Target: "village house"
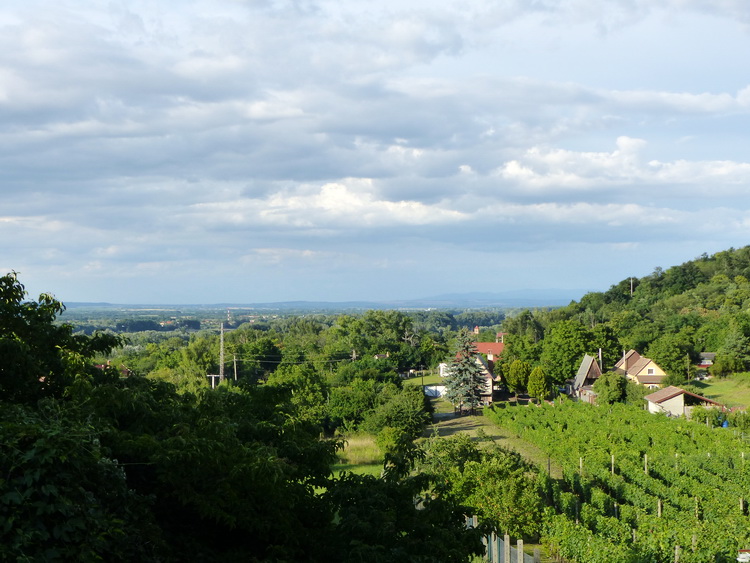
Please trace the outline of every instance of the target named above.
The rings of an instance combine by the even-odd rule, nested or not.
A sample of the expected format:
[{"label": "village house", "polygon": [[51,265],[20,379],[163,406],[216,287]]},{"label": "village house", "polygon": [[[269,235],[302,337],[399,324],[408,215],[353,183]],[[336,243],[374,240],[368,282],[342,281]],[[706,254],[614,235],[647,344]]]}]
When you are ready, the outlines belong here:
[{"label": "village house", "polygon": [[579,367],[577,374],[573,380],[569,394],[570,394],[582,401],[594,404],[596,400],[596,394],[593,390],[593,386],[595,382],[602,374],[601,369],[595,357],[586,354],[583,359]]},{"label": "village house", "polygon": [[614,365],[614,371],[623,375],[629,380],[641,385],[654,389],[659,388],[667,374],[651,359],[644,357],[634,350],[630,350]]},{"label": "village house", "polygon": [[643,397],[647,402],[649,412],[656,413],[663,413],[669,416],[686,416],[688,419],[693,406],[716,407],[724,409],[723,405],[704,397],[695,394],[675,386],[669,386]]},{"label": "village house", "polygon": [[[495,365],[499,360],[504,348],[504,344],[502,340],[503,333],[498,333],[498,341],[490,343],[484,342],[474,342],[473,345],[477,352],[475,360],[482,370],[485,380],[485,385],[481,395],[482,403],[486,406],[492,405],[493,399],[495,382],[500,380],[500,377],[495,375]],[[450,372],[450,365],[442,362],[439,366],[439,373],[441,377],[447,377]]]}]

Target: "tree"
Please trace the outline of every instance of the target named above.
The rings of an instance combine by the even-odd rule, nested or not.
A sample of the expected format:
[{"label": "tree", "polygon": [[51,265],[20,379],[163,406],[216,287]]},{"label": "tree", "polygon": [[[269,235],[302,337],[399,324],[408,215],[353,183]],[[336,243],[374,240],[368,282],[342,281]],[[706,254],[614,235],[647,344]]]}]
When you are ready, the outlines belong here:
[{"label": "tree", "polygon": [[689,353],[690,354],[691,347],[687,336],[682,332],[678,334],[664,334],[651,343],[647,350],[647,356],[663,369],[671,378],[671,383],[685,382],[689,377],[689,368],[691,364]]},{"label": "tree", "polygon": [[512,391],[517,395],[518,393],[526,390],[530,373],[531,373],[531,367],[527,362],[517,359],[512,362],[507,370],[506,382],[510,389]]},{"label": "tree", "polygon": [[554,388],[543,367],[537,365],[531,372],[528,379],[528,392],[531,396],[540,400],[546,400],[552,397]]},{"label": "tree", "polygon": [[462,329],[457,336],[457,352],[451,363],[446,383],[446,399],[462,412],[465,405],[473,412],[481,403],[481,396],[486,384],[485,376],[481,366],[477,360],[477,350],[473,343],[472,336],[467,329]]},{"label": "tree", "polygon": [[119,337],[109,333],[97,332],[90,336],[74,334],[72,325],[54,323],[56,317],[65,310],[64,305],[49,294],[41,294],[37,302],[26,300],[27,293],[14,272],[0,277],[0,359],[0,396],[5,400],[19,402],[32,402],[40,398],[61,396],[65,388],[73,382],[76,377],[91,378],[97,374],[89,361],[95,354],[106,354],[123,342]]},{"label": "tree", "polygon": [[627,381],[625,377],[615,372],[609,371],[601,375],[596,381],[593,386],[593,391],[597,394],[597,404],[611,404],[617,402],[622,402],[626,396],[626,389]]},{"label": "tree", "polygon": [[570,320],[565,320],[553,324],[543,342],[542,362],[551,380],[557,384],[561,384],[575,375],[582,356],[592,348],[593,337],[590,332],[578,322]]}]

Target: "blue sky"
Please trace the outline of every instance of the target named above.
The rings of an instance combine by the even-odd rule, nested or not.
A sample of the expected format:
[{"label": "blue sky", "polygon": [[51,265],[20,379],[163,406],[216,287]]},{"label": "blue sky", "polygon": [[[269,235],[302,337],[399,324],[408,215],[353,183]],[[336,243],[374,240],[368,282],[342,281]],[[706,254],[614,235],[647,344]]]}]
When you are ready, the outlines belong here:
[{"label": "blue sky", "polygon": [[601,290],[629,276],[639,276],[750,241],[750,4],[743,0],[524,0],[456,2],[398,1],[365,2],[260,0],[154,1],[25,0],[0,6],[0,271],[16,271],[32,296],[49,291],[64,301],[105,301],[117,303],[195,303],[418,298],[445,293],[547,288]]}]

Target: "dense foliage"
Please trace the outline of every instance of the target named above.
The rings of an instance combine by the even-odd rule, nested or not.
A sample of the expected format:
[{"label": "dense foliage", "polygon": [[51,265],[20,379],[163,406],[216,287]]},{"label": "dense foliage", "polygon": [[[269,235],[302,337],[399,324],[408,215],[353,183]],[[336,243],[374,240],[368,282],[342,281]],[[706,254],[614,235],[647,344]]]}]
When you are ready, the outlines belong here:
[{"label": "dense foliage", "polygon": [[[0,278],[0,390],[0,560],[80,561],[463,561],[482,550],[478,531],[464,528],[465,509],[454,498],[441,494],[430,475],[409,475],[418,453],[412,442],[428,418],[420,389],[402,386],[395,369],[420,347],[406,320],[398,314],[377,313],[329,327],[342,332],[340,339],[317,338],[325,331],[314,324],[292,324],[287,328],[297,341],[249,328],[226,335],[236,351],[249,360],[236,380],[230,376],[215,390],[206,385],[206,374],[216,370],[216,335],[166,338],[144,343],[142,350],[127,349],[128,371],[117,362],[94,367],[93,356],[106,356],[120,340],[111,334],[85,336],[54,320],[63,307],[49,295],[30,302],[14,273]],[[339,438],[321,438],[323,428],[339,428],[339,424],[365,427],[389,437],[383,478],[331,474]],[[334,389],[353,389],[351,397],[339,397],[339,419],[324,407]],[[384,349],[386,358],[337,361],[353,353],[362,354]],[[367,405],[358,412],[347,399]]]},{"label": "dense foliage", "polygon": [[506,374],[514,360],[527,361],[531,366],[542,365],[553,383],[561,384],[574,376],[584,354],[597,355],[601,349],[604,371],[611,368],[625,350],[633,349],[655,361],[669,376],[667,384],[680,384],[692,378],[701,353],[712,352],[717,356],[711,371],[719,376],[750,369],[750,246],[721,252],[711,256],[703,255],[692,261],[664,270],[657,268],[648,276],[623,280],[606,291],[588,293],[579,301],[559,309],[526,311],[506,319],[502,329],[508,333],[503,360]]}]

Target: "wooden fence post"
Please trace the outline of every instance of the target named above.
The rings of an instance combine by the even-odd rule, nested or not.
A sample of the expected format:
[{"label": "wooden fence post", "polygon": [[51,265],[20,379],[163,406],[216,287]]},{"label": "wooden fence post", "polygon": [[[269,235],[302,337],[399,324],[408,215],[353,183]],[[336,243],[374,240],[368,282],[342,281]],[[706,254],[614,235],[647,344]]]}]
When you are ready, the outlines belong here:
[{"label": "wooden fence post", "polygon": [[491,547],[492,559],[493,563],[500,563],[499,544],[499,537],[494,531],[491,536]]}]

